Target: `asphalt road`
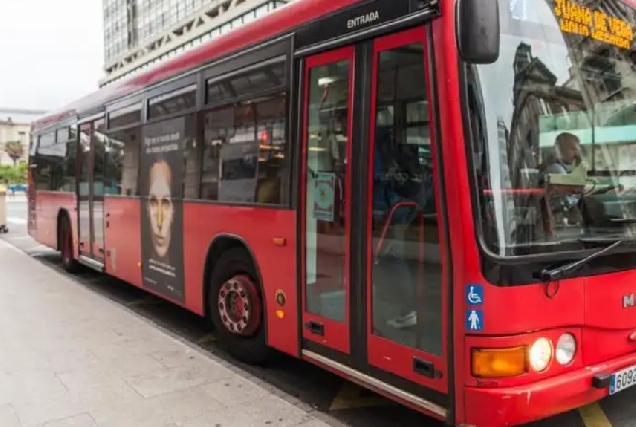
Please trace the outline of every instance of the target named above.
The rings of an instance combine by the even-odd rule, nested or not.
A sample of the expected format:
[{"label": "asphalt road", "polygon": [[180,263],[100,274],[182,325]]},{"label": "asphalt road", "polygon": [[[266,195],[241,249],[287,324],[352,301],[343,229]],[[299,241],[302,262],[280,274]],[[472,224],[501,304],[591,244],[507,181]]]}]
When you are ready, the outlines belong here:
[{"label": "asphalt road", "polygon": [[[232,361],[251,374],[323,413],[325,420],[335,426],[362,427],[393,427],[398,424],[402,427],[443,427],[442,423],[395,404],[339,378],[308,363],[291,358],[284,357],[274,365],[266,368],[255,368]],[[214,337],[200,318],[179,308],[120,281],[94,272],[88,271],[74,278],[81,284],[147,318],[166,331],[182,338],[191,344],[225,359],[231,360],[218,346]],[[627,427],[636,426],[636,388],[608,398],[597,404],[537,423],[532,423],[526,427]],[[0,237],[49,266],[60,274],[66,274],[61,270],[59,255],[33,241],[27,234],[27,213],[26,200],[23,196],[7,197],[7,218],[10,232]]]}]

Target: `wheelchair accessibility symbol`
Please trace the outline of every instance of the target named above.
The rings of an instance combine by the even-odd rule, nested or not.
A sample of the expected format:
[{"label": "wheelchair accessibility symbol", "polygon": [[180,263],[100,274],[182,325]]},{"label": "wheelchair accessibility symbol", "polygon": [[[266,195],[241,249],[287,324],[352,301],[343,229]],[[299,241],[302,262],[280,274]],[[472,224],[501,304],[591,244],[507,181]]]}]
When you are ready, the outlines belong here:
[{"label": "wheelchair accessibility symbol", "polygon": [[469,305],[483,305],[483,286],[481,285],[471,284],[466,286],[466,303]]}]

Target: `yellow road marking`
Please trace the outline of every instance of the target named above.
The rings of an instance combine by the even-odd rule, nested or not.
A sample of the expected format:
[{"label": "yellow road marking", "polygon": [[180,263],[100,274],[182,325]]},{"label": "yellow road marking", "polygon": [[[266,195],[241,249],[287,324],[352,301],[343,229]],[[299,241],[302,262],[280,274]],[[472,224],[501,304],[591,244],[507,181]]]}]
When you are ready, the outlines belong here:
[{"label": "yellow road marking", "polygon": [[215,335],[211,334],[206,334],[208,335],[205,335],[196,341],[198,345],[203,345],[205,344],[217,342],[217,338]]},{"label": "yellow road marking", "polygon": [[580,414],[584,423],[586,427],[613,427],[603,410],[597,402],[595,402],[579,409]]},{"label": "yellow road marking", "polygon": [[351,382],[346,381],[332,402],[329,410],[334,411],[348,409],[367,407],[386,406],[394,404],[387,399],[357,385]]}]

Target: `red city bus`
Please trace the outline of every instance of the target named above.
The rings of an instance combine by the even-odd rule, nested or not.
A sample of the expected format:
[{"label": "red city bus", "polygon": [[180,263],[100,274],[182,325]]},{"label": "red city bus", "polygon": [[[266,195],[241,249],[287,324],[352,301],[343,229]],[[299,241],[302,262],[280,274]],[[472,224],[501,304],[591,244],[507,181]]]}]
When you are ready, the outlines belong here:
[{"label": "red city bus", "polygon": [[529,0],[300,0],[126,81],[109,85],[36,123],[30,151],[29,233],[38,241],[61,252],[65,268],[73,273],[81,264],[119,278],[208,318],[232,355],[251,363],[264,363],[274,350],[297,356],[452,425],[491,427],[515,425],[551,416],[622,391],[636,383],[636,329],[634,224],[636,220],[633,144],[636,127],[632,41],[635,12],[627,1]]}]

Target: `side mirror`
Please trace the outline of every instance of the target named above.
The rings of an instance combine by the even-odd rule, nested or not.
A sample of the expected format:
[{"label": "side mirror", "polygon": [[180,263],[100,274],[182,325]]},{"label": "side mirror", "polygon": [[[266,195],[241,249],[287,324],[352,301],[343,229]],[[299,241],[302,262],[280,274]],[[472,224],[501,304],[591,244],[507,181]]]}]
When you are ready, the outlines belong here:
[{"label": "side mirror", "polygon": [[464,61],[471,64],[492,64],[498,59],[500,52],[500,28],[499,5],[498,0],[456,0],[456,36],[459,54]]}]

